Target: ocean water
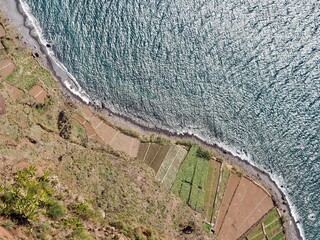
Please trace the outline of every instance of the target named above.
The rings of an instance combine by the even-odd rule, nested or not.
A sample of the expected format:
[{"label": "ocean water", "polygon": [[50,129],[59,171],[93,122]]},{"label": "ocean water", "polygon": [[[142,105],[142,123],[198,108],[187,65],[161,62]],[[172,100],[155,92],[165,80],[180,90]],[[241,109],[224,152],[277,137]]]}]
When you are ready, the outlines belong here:
[{"label": "ocean water", "polygon": [[51,43],[54,54],[65,66],[89,96],[111,109],[146,125],[181,133],[186,132],[194,134],[210,143],[215,143],[245,158],[271,174],[278,184],[283,186],[306,238],[312,240],[320,239],[320,0],[314,0],[171,0],[21,0],[26,2],[39,24],[47,41]]}]

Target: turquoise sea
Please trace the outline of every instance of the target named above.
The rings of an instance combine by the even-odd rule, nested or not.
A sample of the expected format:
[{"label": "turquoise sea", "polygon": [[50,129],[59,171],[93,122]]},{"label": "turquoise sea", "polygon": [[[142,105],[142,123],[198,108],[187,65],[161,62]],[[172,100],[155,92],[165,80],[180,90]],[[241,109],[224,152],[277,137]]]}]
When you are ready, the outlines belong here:
[{"label": "turquoise sea", "polygon": [[115,112],[120,113],[142,124],[173,132],[193,134],[210,143],[216,143],[269,172],[279,185],[283,185],[293,210],[306,239],[313,240],[320,239],[320,0],[312,0],[176,0],[20,0],[28,4],[29,10],[37,19],[44,38],[52,45],[53,52],[91,98]]}]

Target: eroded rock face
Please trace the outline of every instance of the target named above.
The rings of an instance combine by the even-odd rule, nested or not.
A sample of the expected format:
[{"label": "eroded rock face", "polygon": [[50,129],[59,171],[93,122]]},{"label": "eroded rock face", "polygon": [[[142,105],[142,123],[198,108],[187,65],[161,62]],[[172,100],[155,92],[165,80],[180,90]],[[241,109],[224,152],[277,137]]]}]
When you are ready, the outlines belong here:
[{"label": "eroded rock face", "polygon": [[4,115],[5,113],[5,100],[0,94],[0,115]]}]

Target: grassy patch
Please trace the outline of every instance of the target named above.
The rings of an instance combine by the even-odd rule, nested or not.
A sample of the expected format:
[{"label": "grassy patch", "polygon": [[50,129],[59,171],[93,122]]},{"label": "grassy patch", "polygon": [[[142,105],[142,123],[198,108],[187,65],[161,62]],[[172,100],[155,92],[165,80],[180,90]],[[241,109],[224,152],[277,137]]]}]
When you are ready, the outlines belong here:
[{"label": "grassy patch", "polygon": [[264,239],[264,234],[262,229],[262,225],[260,224],[259,223],[256,227],[251,230],[247,236],[248,239],[251,240],[257,240],[262,239],[260,240]]},{"label": "grassy patch", "polygon": [[[198,153],[200,146],[194,145],[190,150],[177,175],[172,188],[172,192],[181,197],[190,207],[199,212],[204,212],[205,195],[208,172],[210,167],[210,163],[207,159],[200,157]],[[189,190],[189,194],[187,194],[187,189]],[[189,185],[189,188],[185,187]]]},{"label": "grassy patch", "polygon": [[213,210],[212,221],[216,219],[217,215],[221,205],[224,193],[226,189],[230,174],[230,171],[228,167],[229,166],[223,165],[222,171],[220,179],[220,181],[217,193],[217,197],[215,205]]},{"label": "grassy patch", "polygon": [[221,163],[217,161],[213,160],[211,160],[209,165],[208,176],[206,186],[205,206],[205,215],[207,220],[210,221],[213,213],[214,207],[214,203],[216,195],[219,182]]}]

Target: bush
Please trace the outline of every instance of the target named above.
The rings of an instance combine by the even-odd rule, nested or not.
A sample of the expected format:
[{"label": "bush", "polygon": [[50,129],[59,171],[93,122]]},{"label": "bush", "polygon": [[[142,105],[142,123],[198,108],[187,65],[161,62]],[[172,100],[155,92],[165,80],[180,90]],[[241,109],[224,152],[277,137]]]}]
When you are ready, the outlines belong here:
[{"label": "bush", "polygon": [[185,146],[190,149],[192,147],[193,143],[191,141],[187,140],[178,140],[176,143],[176,144]]},{"label": "bush", "polygon": [[10,216],[10,217],[19,221],[20,223],[27,222],[36,218],[39,212],[51,202],[54,191],[50,183],[46,181],[47,178],[43,176],[38,178],[34,175],[36,171],[34,167],[30,167],[17,173],[14,178],[14,183],[8,186],[4,186],[1,190],[2,194],[0,196],[1,202],[0,207],[0,211],[2,215]]},{"label": "bush", "polygon": [[201,158],[203,158],[207,160],[210,160],[212,158],[212,154],[209,150],[205,149],[204,149],[201,147],[199,147],[197,151],[197,156]]},{"label": "bush", "polygon": [[88,204],[84,203],[79,203],[75,205],[73,206],[75,207],[73,207],[77,215],[83,219],[87,220],[95,216],[93,215],[95,214],[93,210]]},{"label": "bush", "polygon": [[70,122],[69,118],[64,111],[62,111],[59,113],[58,120],[58,128],[60,137],[64,138],[65,139],[69,139],[71,134],[71,130],[72,126]]},{"label": "bush", "polygon": [[57,219],[62,218],[65,214],[65,210],[63,206],[60,203],[56,202],[52,202],[54,203],[50,204],[47,210],[47,215],[53,219]]},{"label": "bush", "polygon": [[94,240],[94,239],[86,230],[80,229],[82,230],[75,230],[73,233],[72,231],[71,237],[72,235],[72,239],[77,240]]}]

